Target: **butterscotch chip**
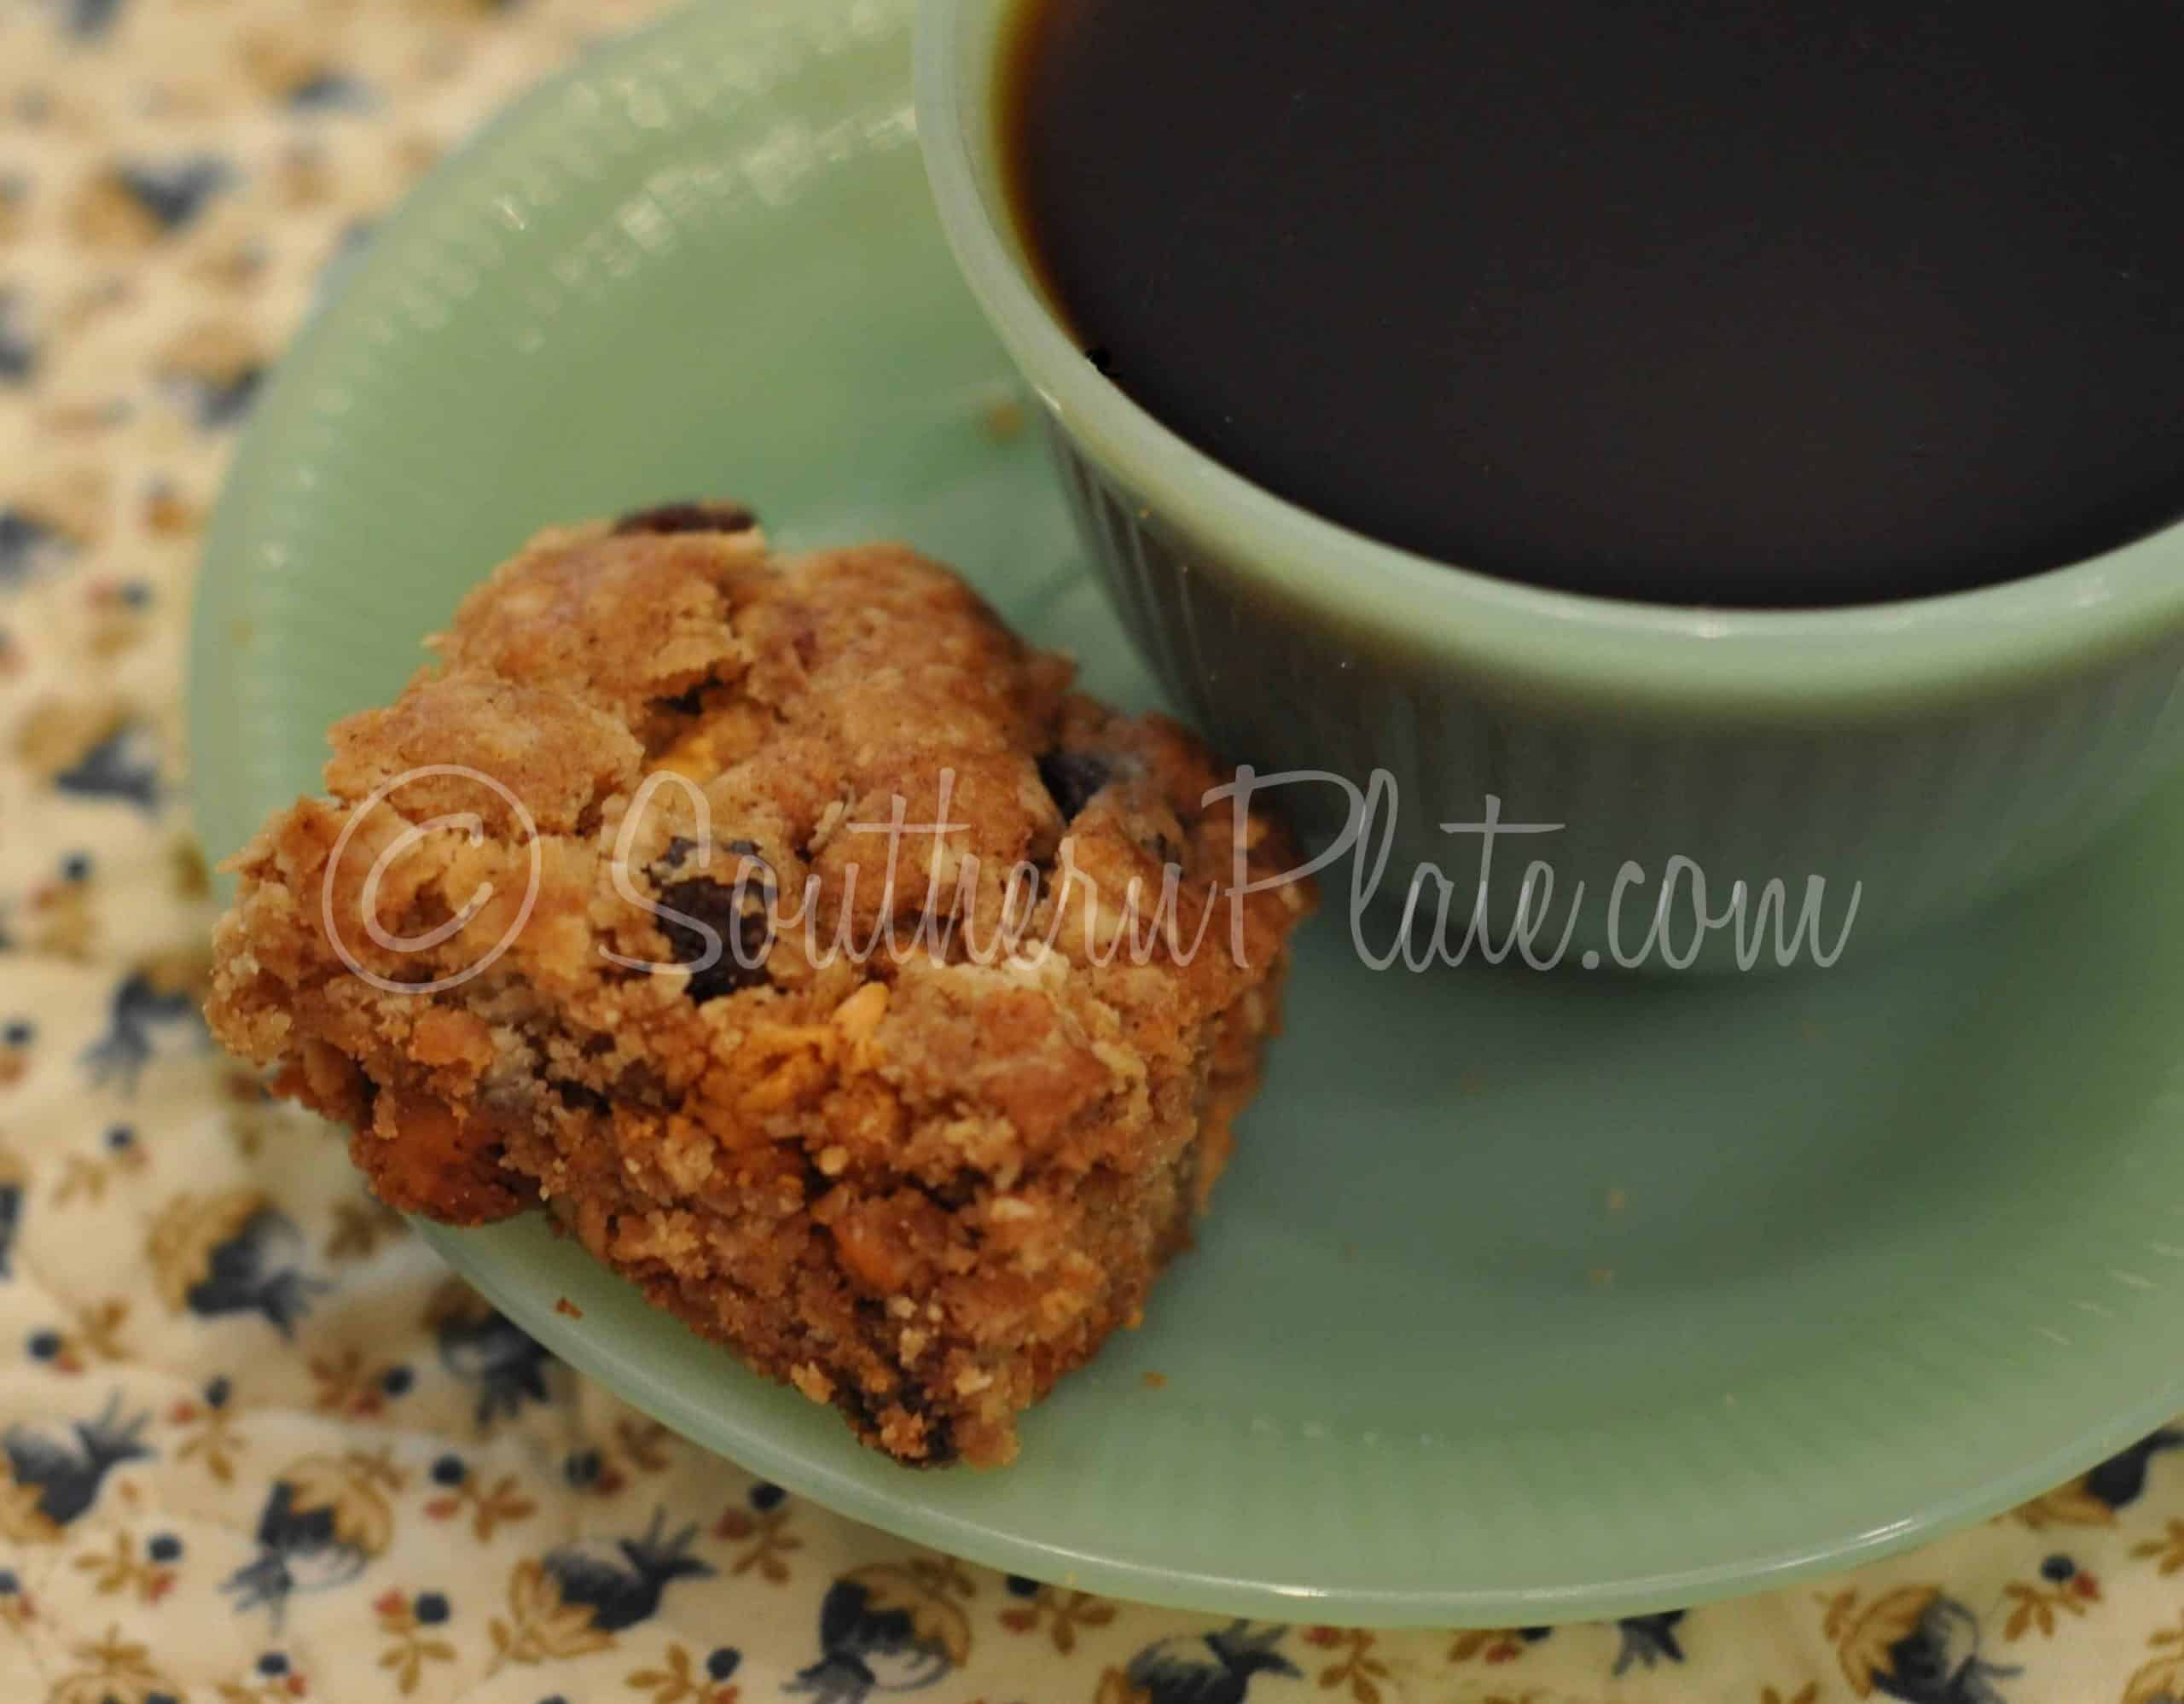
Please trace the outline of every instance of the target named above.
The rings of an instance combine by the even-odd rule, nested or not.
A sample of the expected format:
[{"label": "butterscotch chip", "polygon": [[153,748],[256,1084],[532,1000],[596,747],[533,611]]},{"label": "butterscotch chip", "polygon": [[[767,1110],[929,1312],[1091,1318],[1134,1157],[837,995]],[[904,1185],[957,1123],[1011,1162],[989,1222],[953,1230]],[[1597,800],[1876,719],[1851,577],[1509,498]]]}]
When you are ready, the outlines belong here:
[{"label": "butterscotch chip", "polygon": [[390,1205],[465,1224],[538,1207],[661,1306],[846,1417],[863,1439],[909,1463],[1005,1462],[1016,1450],[1016,1416],[1140,1310],[1223,1164],[1276,1015],[1288,932],[1310,906],[1285,834],[1205,794],[1227,778],[1194,737],[1165,718],[1124,718],[1068,690],[1069,665],[1023,644],[946,568],[887,544],[779,560],[740,505],[685,503],[538,536],[467,598],[427,669],[394,703],[336,726],[328,794],[279,813],[234,862],[241,888],[218,931],[212,1023],[229,1048],[276,1071],[281,1090],[351,1127],[353,1158]]}]

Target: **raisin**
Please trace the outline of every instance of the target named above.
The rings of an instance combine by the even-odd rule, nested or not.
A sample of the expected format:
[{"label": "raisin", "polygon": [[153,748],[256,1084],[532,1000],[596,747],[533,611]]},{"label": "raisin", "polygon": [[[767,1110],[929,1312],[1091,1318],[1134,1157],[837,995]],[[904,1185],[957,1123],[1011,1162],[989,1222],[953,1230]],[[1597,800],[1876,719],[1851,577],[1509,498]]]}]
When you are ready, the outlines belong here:
[{"label": "raisin", "polygon": [[588,1086],[571,1079],[551,1079],[548,1085],[565,1108],[572,1111],[583,1111],[604,1116],[611,1109],[607,1096]]},{"label": "raisin", "polygon": [[[660,898],[668,907],[712,928],[720,939],[720,952],[714,962],[688,977],[686,993],[694,1003],[701,1004],[721,996],[765,983],[762,960],[772,944],[771,918],[764,904],[752,911],[739,910],[736,888],[695,878],[663,887]],[[705,933],[671,917],[661,916],[658,922],[677,962],[691,963],[703,959],[710,944]],[[758,896],[770,897],[770,890],[759,889]]]},{"label": "raisin", "polygon": [[957,1459],[951,1419],[936,1410],[922,1394],[906,1387],[885,1395],[868,1393],[845,1376],[835,1380],[833,1403],[858,1431],[877,1436],[883,1427],[884,1404],[891,1404],[926,1424],[926,1454],[908,1464],[921,1468],[950,1466]]},{"label": "raisin", "polygon": [[952,1421],[949,1416],[928,1412],[925,1415],[927,1423],[925,1456],[920,1465],[928,1467],[946,1467],[955,1464],[958,1453],[954,1439]]},{"label": "raisin", "polygon": [[1099,791],[1109,782],[1113,772],[1107,761],[1094,754],[1057,749],[1037,759],[1038,775],[1066,820],[1073,820]]},{"label": "raisin", "polygon": [[[680,835],[671,836],[660,858],[650,867],[653,873],[680,869],[697,846],[697,841]],[[765,863],[758,843],[739,837],[725,842],[723,851],[732,858],[752,859],[764,867]],[[758,889],[770,904],[775,895],[771,882],[758,884]]]},{"label": "raisin", "polygon": [[688,533],[737,533],[751,530],[757,525],[753,512],[738,503],[689,501],[667,503],[630,513],[618,521],[613,531],[617,536],[636,534],[661,535]]}]

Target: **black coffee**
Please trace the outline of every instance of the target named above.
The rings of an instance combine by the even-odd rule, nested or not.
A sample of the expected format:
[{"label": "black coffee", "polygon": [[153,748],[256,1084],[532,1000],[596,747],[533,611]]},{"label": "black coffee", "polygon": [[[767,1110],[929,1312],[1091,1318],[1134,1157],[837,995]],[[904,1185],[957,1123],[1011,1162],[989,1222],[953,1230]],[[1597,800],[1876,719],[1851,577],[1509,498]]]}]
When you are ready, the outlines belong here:
[{"label": "black coffee", "polygon": [[1019,217],[1055,300],[1095,359],[1152,413],[1240,474],[1334,521],[1443,560],[1538,584],[1664,602],[1755,606],[1834,605],[1972,587],[2087,558],[2184,515],[2184,6],[2175,0],[2087,0],[2031,9],[1978,0],[1029,0],[1004,89]]}]

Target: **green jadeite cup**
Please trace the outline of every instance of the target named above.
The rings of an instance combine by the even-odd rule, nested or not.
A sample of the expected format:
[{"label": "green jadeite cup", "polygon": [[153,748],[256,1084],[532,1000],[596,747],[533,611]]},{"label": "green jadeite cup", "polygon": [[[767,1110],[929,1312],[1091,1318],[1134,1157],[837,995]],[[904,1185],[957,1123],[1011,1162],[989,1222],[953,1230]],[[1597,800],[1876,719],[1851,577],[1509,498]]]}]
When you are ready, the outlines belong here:
[{"label": "green jadeite cup", "polygon": [[[1429,864],[1447,876],[1454,942],[1478,895],[1483,831],[1444,832],[1442,823],[1560,825],[1494,841],[1481,949],[1506,941],[1520,874],[1536,861],[1553,871],[1538,954],[1629,964],[1751,962],[1720,949],[1737,936],[1736,883],[1756,927],[1767,882],[1779,878],[1792,921],[1824,881],[1806,955],[1827,957],[1856,894],[1850,952],[1962,910],[2052,868],[2127,812],[2177,760],[2184,717],[2175,689],[2184,657],[2184,527],[2173,527],[2094,560],[1966,592],[1840,609],[1769,611],[1658,606],[1532,587],[1412,555],[1319,518],[1249,483],[1166,429],[1089,363],[1038,288],[1008,209],[997,123],[996,73],[1020,0],[925,0],[917,22],[915,98],[921,145],[944,227],[967,282],[1046,413],[1063,481],[1094,564],[1135,640],[1178,701],[1228,757],[1269,770],[1391,778],[1396,817],[1321,873],[1345,904],[1382,853],[1381,901]],[[1349,796],[1330,782],[1281,788],[1307,833],[1324,849],[1352,816]],[[1669,924],[1645,951],[1664,892]],[[1725,922],[1706,938],[1693,908]]]}]

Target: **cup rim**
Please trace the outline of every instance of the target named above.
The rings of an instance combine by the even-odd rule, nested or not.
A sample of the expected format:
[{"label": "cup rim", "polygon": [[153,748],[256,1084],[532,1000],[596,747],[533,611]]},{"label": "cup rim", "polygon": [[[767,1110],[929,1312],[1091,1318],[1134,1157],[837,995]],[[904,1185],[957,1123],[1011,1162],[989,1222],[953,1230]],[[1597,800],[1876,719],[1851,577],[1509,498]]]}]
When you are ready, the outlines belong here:
[{"label": "cup rim", "polygon": [[[1259,487],[1199,450],[1151,415],[1087,361],[1036,283],[1005,211],[993,207],[981,182],[1001,181],[994,105],[1001,19],[1015,0],[920,0],[915,37],[915,109],[920,143],[944,233],[972,292],[1018,367],[1076,445],[1171,524],[1221,543],[1223,562],[1298,612],[1369,646],[1530,686],[1562,686],[1589,698],[1647,698],[1757,708],[1945,698],[2085,671],[2100,660],[2146,648],[2184,619],[2184,521],[2090,559],[1968,590],[1885,602],[1793,610],[1666,605],[1532,585],[1409,552],[1337,524]],[[996,24],[979,38],[966,28],[975,11]]]}]

